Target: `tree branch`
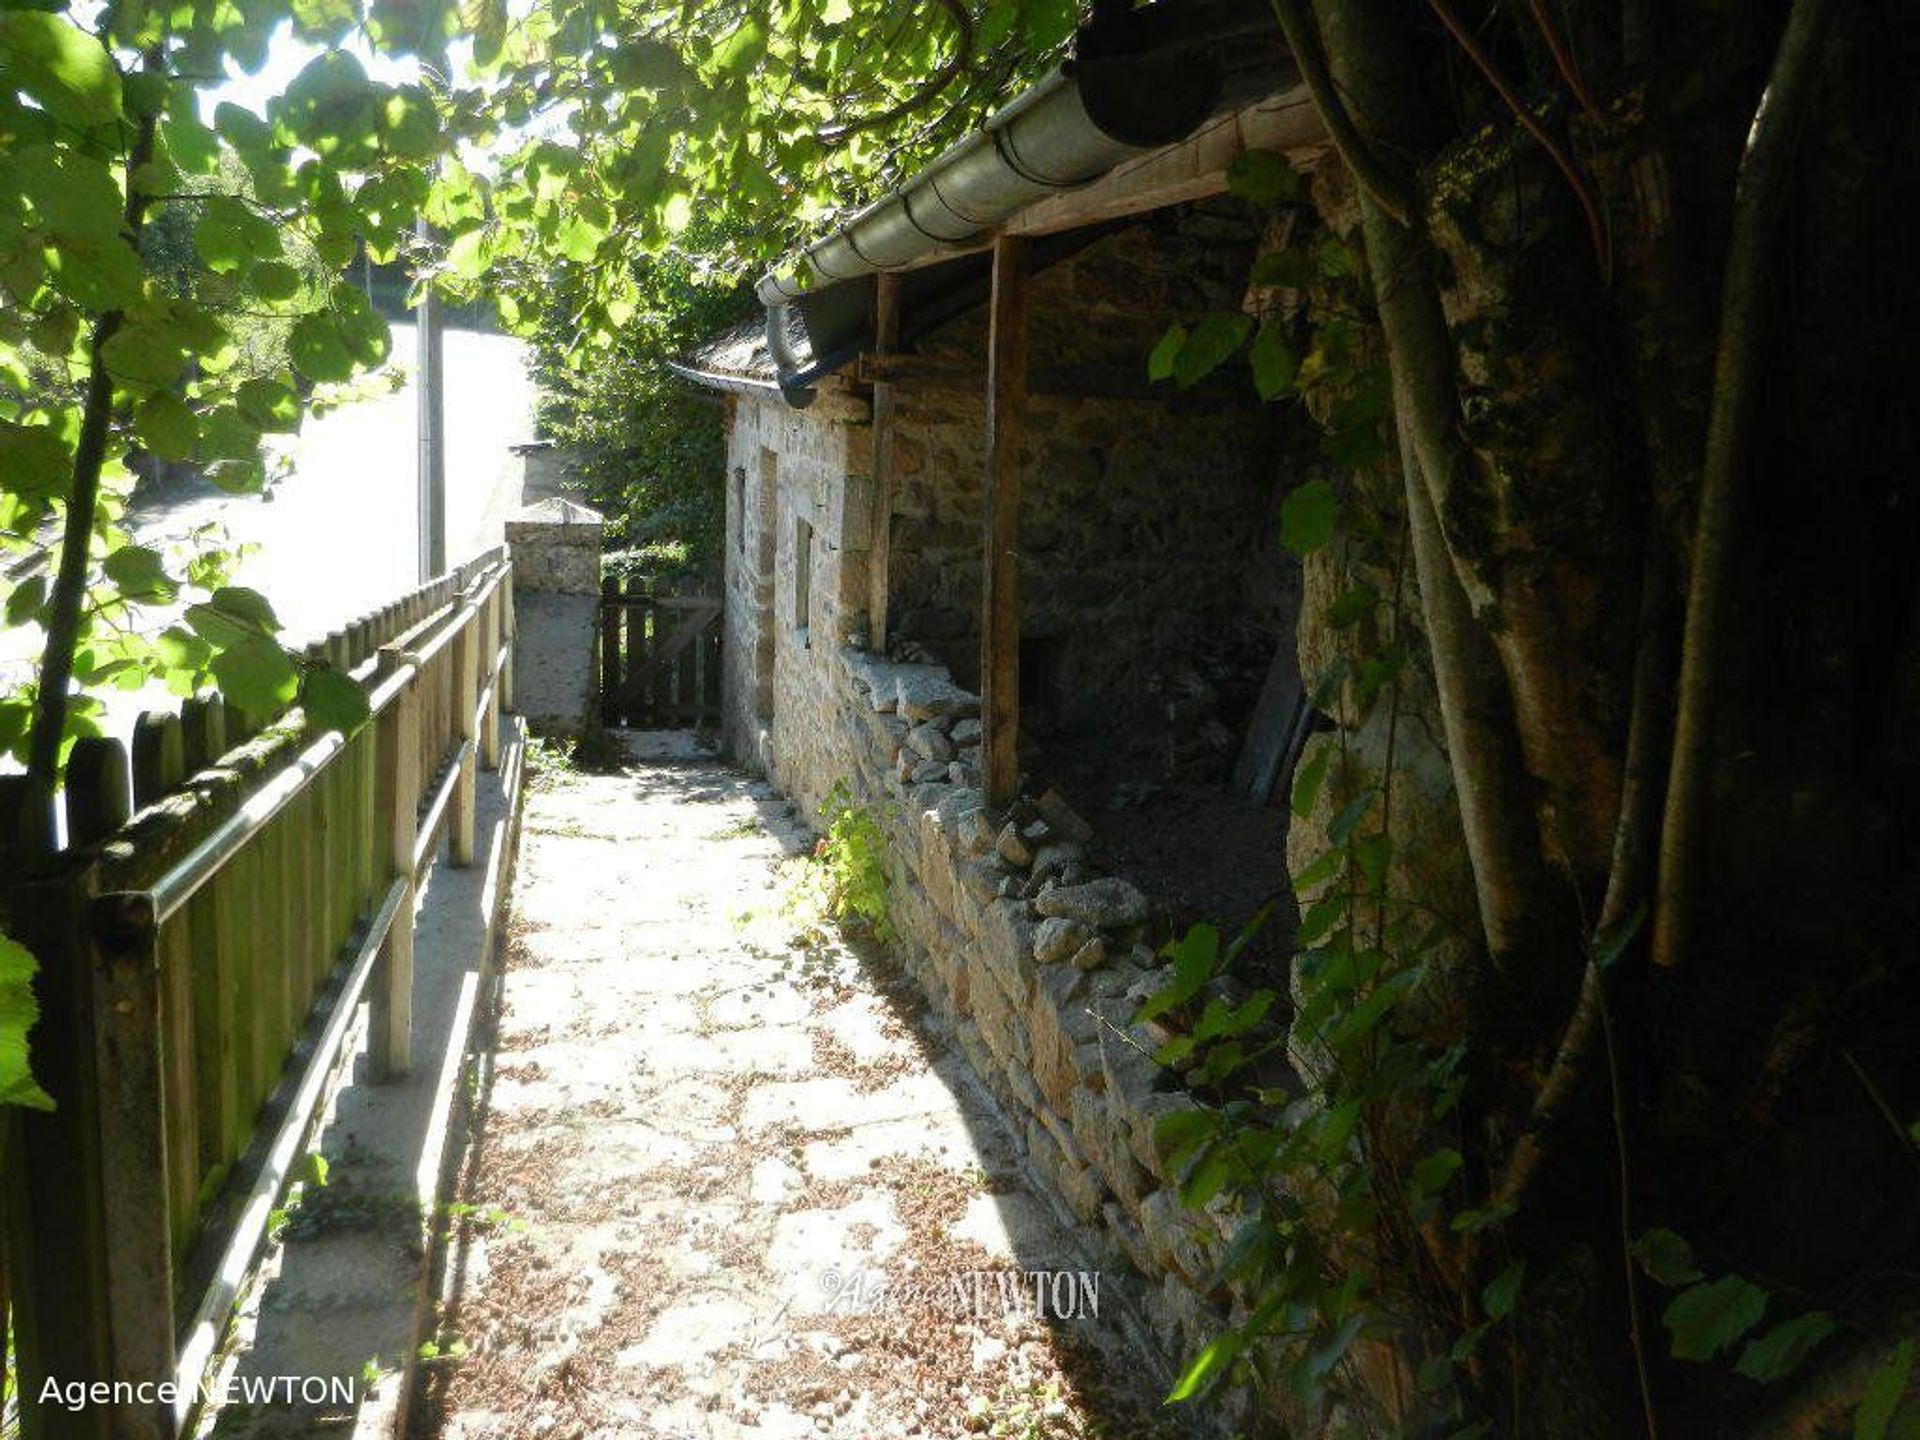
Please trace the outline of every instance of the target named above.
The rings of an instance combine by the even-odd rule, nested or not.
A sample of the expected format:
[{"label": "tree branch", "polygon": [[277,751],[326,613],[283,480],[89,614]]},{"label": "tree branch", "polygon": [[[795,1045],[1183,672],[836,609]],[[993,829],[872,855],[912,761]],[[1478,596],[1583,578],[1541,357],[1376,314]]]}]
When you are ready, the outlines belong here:
[{"label": "tree branch", "polygon": [[1271,0],[1278,23],[1311,97],[1344,164],[1382,212],[1402,227],[1408,224],[1415,208],[1411,184],[1386,166],[1358,130],[1332,76],[1318,30],[1303,0]]},{"label": "tree branch", "polygon": [[1568,181],[1585,215],[1596,257],[1604,279],[1610,282],[1612,267],[1611,238],[1596,201],[1575,164],[1522,101],[1467,28],[1460,21],[1445,0],[1428,0],[1428,5],[1520,123],[1550,157]]},{"label": "tree branch", "polygon": [[[34,814],[41,813],[57,788],[60,752],[69,705],[68,693],[88,585],[89,551],[111,421],[113,382],[104,359],[105,348],[124,323],[124,313],[116,308],[98,316],[89,339],[89,369],[81,424],[77,440],[60,553],[48,606],[45,643],[39,673],[27,768]],[[132,178],[153,156],[157,116],[142,116],[125,159],[127,193],[123,214],[127,243],[137,248],[149,201]],[[157,58],[149,53],[147,69],[157,68]]]},{"label": "tree branch", "polygon": [[1662,967],[1677,964],[1689,946],[1700,862],[1702,818],[1708,792],[1713,692],[1719,681],[1721,643],[1730,574],[1735,487],[1748,465],[1763,316],[1763,286],[1772,237],[1788,190],[1794,146],[1812,90],[1819,43],[1833,0],[1794,0],[1739,170],[1723,288],[1713,388],[1690,575],[1673,749],[1662,830],[1652,944],[1653,961]]},{"label": "tree branch", "polygon": [[961,75],[972,58],[975,36],[972,15],[961,0],[936,0],[936,4],[950,16],[958,32],[955,48],[948,60],[913,93],[897,104],[879,113],[855,119],[821,133],[820,138],[823,143],[840,144],[856,134],[885,127],[923,108],[939,96]]}]

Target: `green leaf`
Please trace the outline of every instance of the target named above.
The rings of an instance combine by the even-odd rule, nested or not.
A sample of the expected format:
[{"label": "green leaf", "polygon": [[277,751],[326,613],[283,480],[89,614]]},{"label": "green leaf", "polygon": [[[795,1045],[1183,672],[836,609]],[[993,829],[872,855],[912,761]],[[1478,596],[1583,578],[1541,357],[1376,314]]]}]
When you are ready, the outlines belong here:
[{"label": "green leaf", "polygon": [[101,42],[64,15],[14,11],[0,15],[0,70],[8,85],[24,91],[42,105],[53,118],[78,127],[98,126],[119,118],[122,109],[120,76]]},{"label": "green leaf", "polygon": [[178,583],[166,574],[162,558],[156,551],[144,546],[129,545],[118,548],[103,561],[103,571],[124,597],[130,600],[152,603],[169,603],[178,593]]},{"label": "green leaf", "polygon": [[1907,1388],[1915,1356],[1915,1343],[1910,1339],[1902,1341],[1887,1362],[1876,1370],[1869,1380],[1854,1419],[1853,1440],[1886,1440],[1891,1422]]},{"label": "green leaf", "polygon": [[1172,374],[1177,386],[1184,390],[1198,383],[1233,356],[1245,342],[1252,331],[1254,322],[1249,316],[1238,312],[1215,311],[1204,316],[1194,328],[1173,362]]},{"label": "green leaf", "polygon": [[1328,843],[1338,846],[1345,845],[1359,823],[1372,808],[1378,793],[1377,789],[1371,785],[1349,800],[1335,815],[1328,825]]},{"label": "green leaf", "polygon": [[263,260],[253,266],[248,274],[248,285],[260,299],[275,302],[291,299],[298,295],[303,285],[303,280],[299,271],[292,265],[280,260]]},{"label": "green leaf", "polygon": [[1243,153],[1229,167],[1226,178],[1229,192],[1261,208],[1271,208],[1284,202],[1300,202],[1305,196],[1305,181],[1278,151],[1252,150]]},{"label": "green leaf", "polygon": [[367,696],[361,685],[348,675],[329,667],[317,667],[307,671],[300,685],[300,701],[308,722],[315,731],[337,730],[344,734],[351,734],[371,718]]},{"label": "green leaf", "polygon": [[35,496],[63,493],[71,477],[72,456],[67,444],[53,427],[21,425],[11,421],[0,420],[0,475],[5,475],[6,489],[16,494]]},{"label": "green leaf", "polygon": [[291,659],[277,643],[268,639],[248,635],[216,654],[210,667],[221,692],[230,702],[249,714],[263,717],[277,715],[295,699],[299,689],[299,675]]},{"label": "green leaf", "polygon": [[29,1036],[39,1014],[31,983],[38,967],[32,954],[10,938],[0,934],[0,1105],[16,1105],[49,1112],[56,1106],[31,1074]]},{"label": "green leaf", "polygon": [[1175,362],[1188,338],[1187,328],[1177,324],[1169,327],[1156,344],[1148,357],[1147,367],[1149,380],[1155,383],[1173,378]]},{"label": "green leaf", "polygon": [[1314,747],[1313,753],[1298,767],[1291,795],[1291,811],[1296,818],[1304,819],[1311,815],[1315,807],[1319,792],[1328,772],[1335,747],[1329,743]]},{"label": "green leaf", "polygon": [[1647,1275],[1660,1285],[1672,1288],[1692,1284],[1702,1278],[1702,1273],[1697,1266],[1691,1245],[1682,1237],[1670,1230],[1657,1227],[1645,1231],[1633,1244],[1630,1251]]},{"label": "green leaf", "polygon": [[203,210],[194,230],[194,247],[209,268],[219,274],[233,273],[254,261],[280,254],[282,246],[278,228],[239,198],[228,196],[214,196],[203,202]]},{"label": "green leaf", "polygon": [[1279,321],[1270,319],[1262,324],[1249,351],[1249,360],[1257,393],[1263,401],[1273,401],[1291,390],[1297,373],[1298,359],[1286,336],[1284,326]]},{"label": "green leaf", "polygon": [[11,627],[38,620],[46,601],[47,579],[46,575],[34,575],[18,583],[7,596],[4,611],[6,624]]},{"label": "green leaf", "polygon": [[1238,1331],[1227,1331],[1209,1343],[1186,1369],[1164,1402],[1170,1404],[1184,1402],[1212,1388],[1242,1352],[1245,1342]]},{"label": "green leaf", "polygon": [[1520,1260],[1512,1263],[1482,1289],[1481,1299],[1484,1310],[1490,1320],[1500,1320],[1511,1312],[1517,1299],[1524,1277],[1526,1261]]},{"label": "green leaf", "polygon": [[1215,927],[1202,923],[1192,927],[1168,948],[1172,954],[1171,981],[1145,1000],[1135,1018],[1137,1022],[1152,1019],[1184,1003],[1198,993],[1212,975],[1219,958],[1219,933]]},{"label": "green leaf", "polygon": [[163,460],[180,461],[190,458],[199,437],[198,422],[191,408],[170,390],[157,389],[140,402],[135,412],[135,430],[142,444],[154,455]]},{"label": "green leaf", "polygon": [[350,378],[354,370],[354,363],[335,316],[323,311],[304,316],[295,322],[288,339],[288,355],[292,363],[301,373],[318,382],[342,381]]},{"label": "green leaf", "polygon": [[1784,1378],[1796,1369],[1810,1352],[1834,1332],[1835,1326],[1828,1315],[1820,1311],[1812,1311],[1775,1326],[1746,1346],[1735,1369],[1744,1376],[1763,1383],[1770,1383]]},{"label": "green leaf", "polygon": [[1315,478],[1295,487],[1282,503],[1280,541],[1283,548],[1295,555],[1305,557],[1324,547],[1332,539],[1338,515],[1338,499],[1332,483],[1323,478]]},{"label": "green leaf", "polygon": [[1347,629],[1370,616],[1380,602],[1380,596],[1370,586],[1360,585],[1347,589],[1327,606],[1323,614],[1328,625],[1335,629]]},{"label": "green leaf", "polygon": [[1465,1162],[1460,1152],[1451,1148],[1442,1148],[1422,1158],[1413,1168],[1410,1179],[1415,1192],[1423,1196],[1436,1194],[1445,1189]]},{"label": "green leaf", "polygon": [[1676,1359],[1705,1362],[1735,1342],[1763,1318],[1769,1299],[1768,1292],[1731,1273],[1717,1280],[1693,1286],[1673,1300],[1662,1315],[1662,1322],[1672,1335],[1672,1353]]}]

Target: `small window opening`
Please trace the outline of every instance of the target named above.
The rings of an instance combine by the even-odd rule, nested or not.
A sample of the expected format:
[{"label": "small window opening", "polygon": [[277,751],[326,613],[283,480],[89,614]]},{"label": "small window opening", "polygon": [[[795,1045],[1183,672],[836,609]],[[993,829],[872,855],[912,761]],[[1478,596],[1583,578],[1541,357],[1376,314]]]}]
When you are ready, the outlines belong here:
[{"label": "small window opening", "polygon": [[795,518],[795,568],[794,627],[804,636],[810,625],[811,561],[813,527],[806,519]]}]

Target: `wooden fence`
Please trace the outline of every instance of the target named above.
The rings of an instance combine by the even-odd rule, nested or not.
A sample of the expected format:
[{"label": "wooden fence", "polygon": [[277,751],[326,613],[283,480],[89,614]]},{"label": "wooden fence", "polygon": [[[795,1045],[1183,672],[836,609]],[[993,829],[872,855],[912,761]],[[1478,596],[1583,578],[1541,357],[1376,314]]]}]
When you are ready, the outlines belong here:
[{"label": "wooden fence", "polygon": [[600,662],[602,717],[605,724],[650,727],[717,726],[721,721],[723,602],[718,593],[684,593],[669,583],[648,577],[629,577],[624,586],[610,576],[602,584]]},{"label": "wooden fence", "polygon": [[[23,1436],[171,1440],[186,1425],[276,1206],[347,1046],[358,1002],[368,1000],[373,1079],[404,1075],[410,1062],[414,895],[445,829],[455,865],[473,859],[477,765],[498,765],[502,708],[512,706],[513,579],[502,546],[327,638],[314,653],[351,672],[368,690],[373,719],[353,734],[314,731],[296,709],[234,745],[218,699],[140,723],[129,760],[116,741],[80,742],[67,773],[70,846],[0,896],[6,928],[41,960],[32,1065],[59,1108],[51,1114],[12,1111],[6,1133],[4,1218]],[[33,1403],[45,1378],[146,1384],[131,1403],[72,1410]]]}]

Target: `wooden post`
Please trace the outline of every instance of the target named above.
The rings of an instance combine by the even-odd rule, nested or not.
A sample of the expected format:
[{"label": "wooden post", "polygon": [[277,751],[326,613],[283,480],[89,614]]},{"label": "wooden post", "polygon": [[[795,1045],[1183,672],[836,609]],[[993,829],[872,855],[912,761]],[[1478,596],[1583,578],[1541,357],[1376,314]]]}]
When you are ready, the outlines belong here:
[{"label": "wooden post", "polygon": [[450,835],[451,864],[463,868],[472,864],[475,851],[477,812],[477,757],[478,737],[474,723],[477,700],[477,654],[480,631],[478,607],[462,605],[451,658],[452,728],[458,747],[457,772],[451,804]]},{"label": "wooden post", "polygon": [[602,577],[600,611],[600,711],[602,724],[615,727],[620,724],[619,699],[623,677],[620,656],[621,621],[623,612],[620,582],[614,575]]},{"label": "wooden post", "polygon": [[219,695],[193,697],[184,702],[181,709],[181,718],[186,771],[189,776],[219,761],[227,750],[227,730],[225,702]]},{"label": "wooden post", "polygon": [[[176,1254],[184,1254],[196,1221],[199,1147],[194,1068],[191,954],[185,913],[160,929],[161,1008],[165,1034],[162,1050],[167,1066],[166,1087],[170,1099],[166,1115]],[[185,778],[185,758],[180,721],[174,714],[147,713],[135,725],[132,755],[133,802],[138,809],[175,790]]]},{"label": "wooden post", "polygon": [[[869,649],[883,655],[887,644],[890,595],[890,553],[894,496],[895,386],[883,367],[873,386],[872,415],[872,501],[868,569]],[[883,272],[876,277],[875,318],[875,354],[883,363],[898,350],[900,320],[898,275]]]},{"label": "wooden post", "polygon": [[1027,240],[1002,234],[994,239],[990,316],[987,412],[987,479],[984,513],[982,664],[983,763],[986,798],[990,806],[1003,807],[1014,798],[1018,782],[1020,593],[1019,522],[1028,347]]},{"label": "wooden post", "polygon": [[[388,833],[391,873],[405,881],[403,898],[384,945],[381,971],[370,988],[369,1052],[373,1079],[382,1081],[405,1076],[410,1066],[411,1024],[414,959],[414,910],[417,879],[413,871],[419,800],[419,683],[417,678],[407,684],[377,723],[377,813]],[[391,674],[404,663],[404,651],[389,645],[380,651],[379,674]]]},{"label": "wooden post", "polygon": [[5,1173],[6,1244],[22,1434],[28,1440],[108,1440],[111,1417],[105,1407],[68,1408],[38,1401],[46,1379],[95,1379],[109,1376],[112,1357],[102,1212],[105,1185],[101,1169],[93,1045],[93,974],[84,935],[90,875],[70,870],[40,881],[7,879],[8,934],[33,952],[41,963],[32,985],[40,1013],[30,1038],[33,1073],[58,1107],[50,1112],[6,1107],[0,1122],[12,1125]]},{"label": "wooden post", "polygon": [[514,673],[514,655],[513,650],[517,627],[514,603],[513,572],[510,566],[501,580],[502,611],[507,650],[501,673],[500,688],[500,701],[502,709],[510,713],[515,710]]},{"label": "wooden post", "polygon": [[[167,1088],[162,1055],[161,986],[158,928],[150,899],[142,894],[100,896],[92,910],[96,1084],[104,1194],[108,1303],[112,1352],[109,1380],[150,1386],[175,1374],[175,1317],[166,1133]],[[114,1406],[114,1440],[171,1440],[176,1433],[173,1407],[156,1396],[150,1403]]]},{"label": "wooden post", "polygon": [[69,844],[75,848],[90,845],[115,833],[131,814],[132,800],[131,774],[125,750],[119,740],[105,737],[83,737],[73,744],[66,774],[66,789]]},{"label": "wooden post", "polygon": [[482,721],[481,742],[481,760],[487,770],[497,772],[500,762],[500,705],[496,666],[499,651],[501,630],[501,597],[498,583],[490,588],[484,611],[485,622],[482,628],[481,663],[480,683],[487,688],[489,699]]},{"label": "wooden post", "polygon": [[149,711],[138,718],[133,735],[131,762],[135,809],[143,808],[179,786],[185,775],[185,757],[182,728],[177,715]]}]

